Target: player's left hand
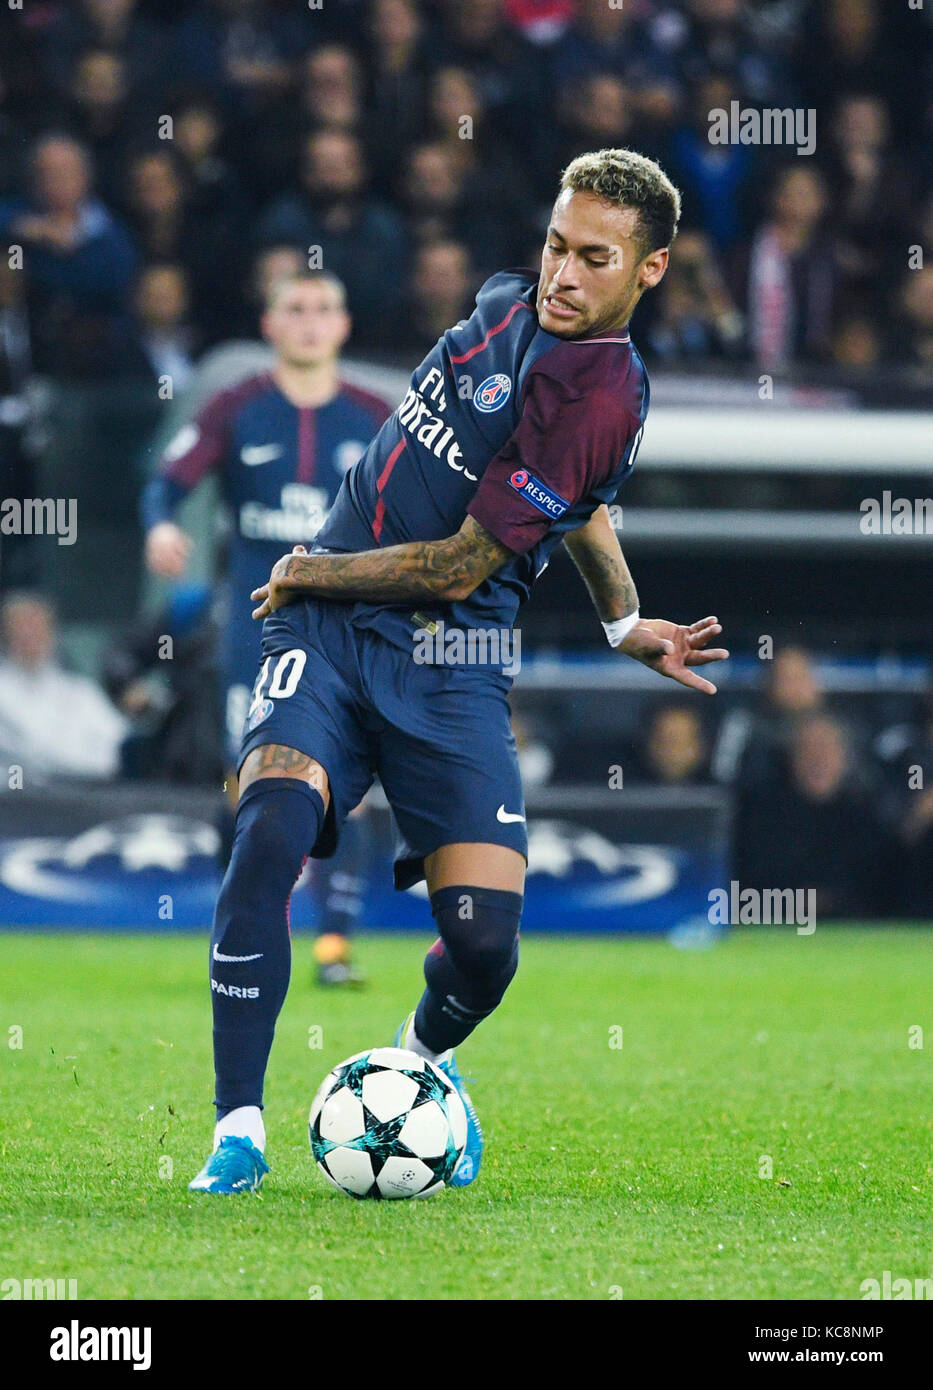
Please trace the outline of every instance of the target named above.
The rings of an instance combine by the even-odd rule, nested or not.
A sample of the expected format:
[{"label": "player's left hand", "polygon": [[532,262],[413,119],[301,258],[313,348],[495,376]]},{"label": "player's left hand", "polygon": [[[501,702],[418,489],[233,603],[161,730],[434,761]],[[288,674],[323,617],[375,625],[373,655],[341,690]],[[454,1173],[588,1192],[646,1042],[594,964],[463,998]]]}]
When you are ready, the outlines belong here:
[{"label": "player's left hand", "polygon": [[303,595],[285,583],[288,577],[290,563],[294,555],[305,555],[309,552],[301,544],[294,546],[291,553],[282,557],[274,566],[268,582],[250,593],[251,599],[261,605],[252,611],[253,620],[261,620],[277,609],[295,601]]},{"label": "player's left hand", "polygon": [[717,686],[688,669],[728,658],[730,652],[723,648],[708,648],[706,644],[723,630],[716,616],[709,616],[687,627],[659,619],[643,619],[627,636],[617,650],[642,662],[662,675],[673,679],[686,686],[711,695],[716,693]]}]

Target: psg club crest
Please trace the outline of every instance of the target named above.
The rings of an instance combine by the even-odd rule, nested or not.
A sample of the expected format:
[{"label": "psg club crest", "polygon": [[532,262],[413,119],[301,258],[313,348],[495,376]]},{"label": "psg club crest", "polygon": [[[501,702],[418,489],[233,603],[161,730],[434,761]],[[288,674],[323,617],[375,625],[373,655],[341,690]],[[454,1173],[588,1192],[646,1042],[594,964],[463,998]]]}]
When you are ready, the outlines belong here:
[{"label": "psg club crest", "polygon": [[248,733],[270,716],[274,708],[272,700],[265,698],[257,705],[253,705],[248,715],[243,732]]},{"label": "psg club crest", "polygon": [[506,374],[498,373],[485,379],[477,388],[474,394],[473,402],[477,410],[483,413],[491,413],[503,407],[510,396],[512,387],[511,380]]}]

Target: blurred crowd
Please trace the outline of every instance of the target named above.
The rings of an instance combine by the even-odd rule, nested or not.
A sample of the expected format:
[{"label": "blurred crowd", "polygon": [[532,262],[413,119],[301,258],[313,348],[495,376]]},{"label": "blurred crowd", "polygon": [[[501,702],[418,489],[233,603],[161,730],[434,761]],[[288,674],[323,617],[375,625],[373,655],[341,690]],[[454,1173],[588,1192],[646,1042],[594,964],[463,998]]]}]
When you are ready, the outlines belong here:
[{"label": "blurred crowd", "polygon": [[766,666],[757,700],[732,704],[715,725],[708,725],[697,701],[662,701],[649,713],[644,732],[631,753],[632,781],[667,787],[726,784],[734,790],[732,873],[743,887],[808,886],[816,891],[816,911],[825,920],[933,915],[933,691],[894,719],[889,712],[874,717],[864,698],[829,696],[821,685],[813,658],[802,648],[785,645]]},{"label": "blurred crowd", "polygon": [[[534,263],[560,169],[586,148],[622,143],[658,157],[684,192],[685,217],[672,272],[640,309],[638,340],[647,358],[668,363],[744,361],[772,370],[825,362],[864,374],[890,361],[933,374],[933,269],[909,260],[909,248],[932,244],[930,26],[928,10],[870,0],[467,0],[328,0],[317,8],[287,0],[35,0],[4,15],[0,63],[0,236],[26,248],[26,274],[2,274],[0,308],[17,327],[2,372],[33,370],[69,380],[186,371],[206,345],[255,331],[257,257],[273,247],[306,256],[312,246],[348,286],[356,347],[407,362],[468,309],[478,282],[502,266]],[[709,112],[739,107],[817,109],[815,152],[802,156],[783,146],[709,143]]]}]

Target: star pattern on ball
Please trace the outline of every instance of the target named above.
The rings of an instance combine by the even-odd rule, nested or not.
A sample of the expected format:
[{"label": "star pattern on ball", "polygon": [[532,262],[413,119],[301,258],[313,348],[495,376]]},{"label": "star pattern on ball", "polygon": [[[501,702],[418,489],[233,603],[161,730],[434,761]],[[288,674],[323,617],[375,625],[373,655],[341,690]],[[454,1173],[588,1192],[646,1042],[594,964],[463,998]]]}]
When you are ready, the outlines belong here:
[{"label": "star pattern on ball", "polygon": [[[367,1191],[351,1195],[377,1197],[383,1196],[376,1181],[389,1159],[408,1158],[431,1168],[437,1181],[448,1182],[456,1166],[460,1153],[449,1130],[444,1152],[428,1159],[402,1140],[401,1132],[413,1113],[430,1102],[434,1102],[449,1120],[452,1086],[434,1067],[427,1064],[422,1068],[384,1066],[372,1061],[369,1052],[334,1069],[330,1095],[344,1088],[359,1101],[362,1121],[362,1134],[337,1140],[326,1139],[321,1133],[322,1107],[312,1126],[311,1141],[315,1158],[328,1171],[327,1156],[336,1150],[353,1150],[365,1153],[371,1164],[374,1181]],[[415,1095],[399,1114],[381,1120],[364,1102],[364,1081],[382,1072],[407,1077],[416,1087]]]},{"label": "star pattern on ball", "polygon": [[335,1081],[333,1090],[342,1085],[358,1098],[362,1098],[362,1085],[366,1076],[372,1073],[373,1069],[367,1059],[367,1054],[334,1070]]},{"label": "star pattern on ball", "polygon": [[342,1085],[362,1101],[362,1089],[365,1078],[379,1071],[392,1071],[413,1080],[419,1088],[411,1108],[433,1099],[441,1103],[446,1111],[447,1085],[433,1069],[426,1066],[423,1070],[403,1068],[379,1067],[368,1061],[367,1055],[335,1070],[335,1087]]}]

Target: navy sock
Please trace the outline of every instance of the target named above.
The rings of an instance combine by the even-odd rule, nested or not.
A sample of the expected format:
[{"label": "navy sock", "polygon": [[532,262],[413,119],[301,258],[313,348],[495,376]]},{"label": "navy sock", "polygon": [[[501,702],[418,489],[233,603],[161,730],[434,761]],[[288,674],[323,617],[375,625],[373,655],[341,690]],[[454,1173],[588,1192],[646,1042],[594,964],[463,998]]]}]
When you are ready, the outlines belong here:
[{"label": "navy sock", "polygon": [[324,802],[319,792],[295,778],[260,778],[249,785],[239,799],[231,857],[218,898],[212,934],[210,960],[217,1117],[243,1105],[262,1105],[263,1083],[277,1018],[288,989],[291,956],[288,905],[294,883],[324,824]]},{"label": "navy sock", "polygon": [[365,862],[368,845],[368,829],[364,817],[349,817],[342,826],[338,850],[332,858],[318,860],[314,865],[313,892],[318,915],[318,935],[333,933],[348,937],[358,922],[362,908]]},{"label": "navy sock", "polygon": [[420,1041],[437,1054],[460,1044],[498,1005],[517,969],[519,953],[518,934],[523,900],[521,894],[493,889],[451,885],[432,894],[431,905],[441,938],[426,955],[424,969],[426,988],[417,1007],[414,1027]]}]

